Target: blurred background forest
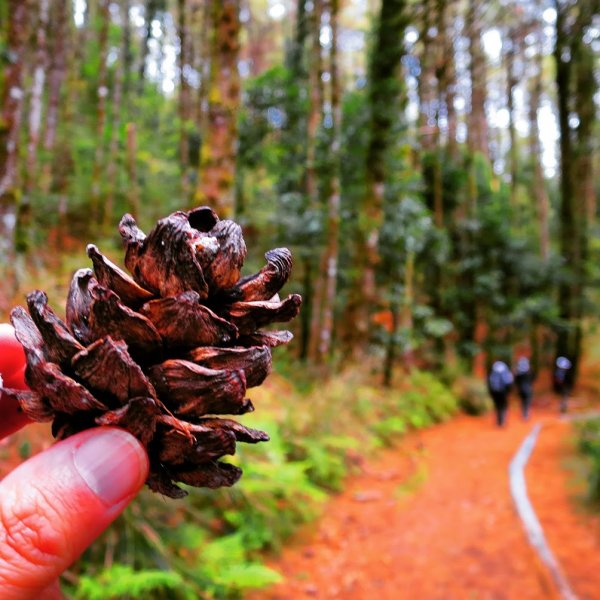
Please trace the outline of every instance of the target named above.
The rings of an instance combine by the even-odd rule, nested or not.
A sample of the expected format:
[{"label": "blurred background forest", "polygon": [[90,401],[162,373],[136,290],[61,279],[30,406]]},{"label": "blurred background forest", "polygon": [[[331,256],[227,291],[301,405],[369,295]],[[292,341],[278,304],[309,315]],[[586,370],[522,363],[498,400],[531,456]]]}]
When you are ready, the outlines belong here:
[{"label": "blurred background forest", "polygon": [[[301,293],[305,301],[288,355],[281,351],[272,380],[254,394],[258,410],[251,420],[271,433],[270,447],[245,451],[237,460],[248,463],[242,483],[232,491],[197,491],[175,508],[147,494],[65,577],[77,597],[232,597],[277,577],[261,565],[258,551],[279,546],[295,525],[313,516],[326,491],[338,488],[357,454],[387,443],[393,435],[449,417],[461,402],[477,412],[486,397],[481,375],[492,359],[512,361],[517,351],[529,354],[537,372],[547,368],[558,354],[570,357],[576,374],[584,340],[597,324],[598,273],[598,53],[600,43],[598,0],[4,0],[0,2],[0,274],[0,317],[35,287],[46,289],[55,308],[62,305],[72,270],[88,264],[85,243],[96,242],[119,264],[120,246],[116,225],[123,212],[133,213],[144,228],[170,211],[206,204],[243,225],[251,267],[263,265],[262,253],[274,246],[289,246],[296,260],[289,290]],[[24,439],[18,451],[27,455],[30,443]]]}]

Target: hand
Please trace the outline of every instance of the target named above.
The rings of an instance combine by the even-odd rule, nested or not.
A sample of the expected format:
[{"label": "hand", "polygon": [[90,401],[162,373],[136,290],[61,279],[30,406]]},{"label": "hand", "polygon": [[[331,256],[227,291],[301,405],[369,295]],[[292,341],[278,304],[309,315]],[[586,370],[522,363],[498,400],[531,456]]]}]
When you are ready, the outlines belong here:
[{"label": "hand", "polygon": [[[27,389],[24,378],[25,366],[25,355],[22,347],[15,337],[14,330],[10,324],[0,323],[0,380],[0,387],[19,389]],[[6,399],[2,400],[2,396],[0,393],[0,439],[19,429],[28,423],[28,419],[20,410],[17,403]]]},{"label": "hand", "polygon": [[[52,600],[61,598],[58,582],[59,575],[74,562],[85,549],[123,510],[143,485],[148,473],[148,460],[144,448],[131,434],[116,428],[103,427],[85,431],[58,443],[20,465],[0,482],[0,599],[5,600]],[[0,329],[0,372],[7,387],[23,387],[24,357],[10,327],[2,325]],[[0,438],[27,422],[14,406],[7,407],[0,397],[0,422],[4,421],[6,409],[12,420],[12,426],[0,428]]]}]

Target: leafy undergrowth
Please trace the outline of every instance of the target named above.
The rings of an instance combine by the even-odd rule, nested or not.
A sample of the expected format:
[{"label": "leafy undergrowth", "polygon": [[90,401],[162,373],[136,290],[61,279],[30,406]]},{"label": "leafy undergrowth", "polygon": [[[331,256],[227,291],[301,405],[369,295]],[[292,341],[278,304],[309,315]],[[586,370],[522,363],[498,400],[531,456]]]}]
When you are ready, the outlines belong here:
[{"label": "leafy undergrowth", "polygon": [[[244,423],[268,431],[272,441],[256,446],[241,445],[232,461],[244,468],[242,480],[233,488],[214,491],[190,489],[190,495],[181,502],[172,502],[146,491],[66,575],[64,585],[74,598],[85,600],[117,598],[172,599],[204,598],[219,599],[241,598],[245,590],[260,588],[278,580],[278,574],[264,566],[260,555],[267,550],[278,550],[299,525],[316,518],[327,495],[342,488],[344,478],[369,454],[381,446],[391,444],[407,431],[442,421],[456,412],[458,403],[453,394],[430,374],[414,370],[396,389],[384,390],[371,382],[366,368],[355,368],[335,377],[317,383],[294,365],[284,365],[251,395],[258,412],[244,418]],[[294,372],[294,386],[282,373]]]},{"label": "leafy undergrowth", "polygon": [[588,497],[591,505],[598,511],[600,511],[600,418],[595,418],[581,422],[576,425],[577,439],[577,444],[579,451],[585,458],[585,468],[588,484]]}]

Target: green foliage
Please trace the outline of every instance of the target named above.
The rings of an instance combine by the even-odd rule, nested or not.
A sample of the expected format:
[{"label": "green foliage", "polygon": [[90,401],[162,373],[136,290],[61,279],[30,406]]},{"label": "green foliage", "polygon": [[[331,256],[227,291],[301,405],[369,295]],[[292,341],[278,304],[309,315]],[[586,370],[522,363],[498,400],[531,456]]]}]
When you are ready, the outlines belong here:
[{"label": "green foliage", "polygon": [[75,596],[75,600],[125,600],[150,597],[158,599],[191,600],[196,597],[193,591],[185,582],[182,576],[174,572],[155,570],[146,570],[136,571],[128,566],[116,564],[91,577],[86,575],[80,578]]},{"label": "green foliage", "polygon": [[454,393],[458,400],[460,409],[467,414],[476,416],[486,413],[491,407],[489,395],[485,382],[479,378],[464,376],[460,376],[454,383],[452,387]]},{"label": "green foliage", "polygon": [[588,494],[590,499],[596,506],[600,507],[600,418],[585,421],[577,425],[578,449],[588,460]]}]

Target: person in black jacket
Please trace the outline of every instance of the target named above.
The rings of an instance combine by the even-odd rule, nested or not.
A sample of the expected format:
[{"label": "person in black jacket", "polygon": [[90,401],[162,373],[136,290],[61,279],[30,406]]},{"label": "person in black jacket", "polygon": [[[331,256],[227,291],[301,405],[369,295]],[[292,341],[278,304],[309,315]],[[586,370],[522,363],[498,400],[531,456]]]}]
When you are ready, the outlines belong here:
[{"label": "person in black jacket", "polygon": [[515,382],[521,402],[521,406],[522,416],[524,420],[528,420],[533,394],[533,384],[534,376],[528,358],[521,356],[518,360],[515,372]]},{"label": "person in black jacket", "polygon": [[505,423],[508,404],[508,395],[514,380],[511,372],[505,362],[497,361],[493,363],[487,379],[488,390],[493,401],[496,413],[496,420],[498,427],[502,427]]},{"label": "person in black jacket", "polygon": [[560,413],[567,413],[567,407],[568,399],[571,389],[571,380],[572,376],[571,372],[572,364],[570,360],[563,356],[559,356],[556,360],[553,375],[553,383],[555,392],[560,395]]}]

